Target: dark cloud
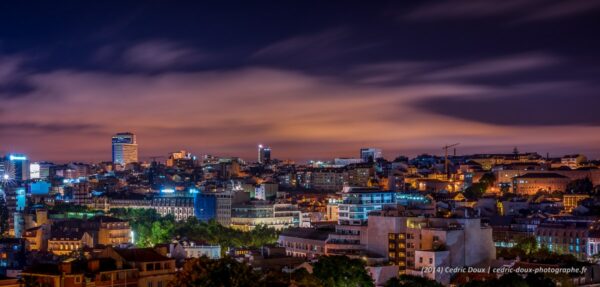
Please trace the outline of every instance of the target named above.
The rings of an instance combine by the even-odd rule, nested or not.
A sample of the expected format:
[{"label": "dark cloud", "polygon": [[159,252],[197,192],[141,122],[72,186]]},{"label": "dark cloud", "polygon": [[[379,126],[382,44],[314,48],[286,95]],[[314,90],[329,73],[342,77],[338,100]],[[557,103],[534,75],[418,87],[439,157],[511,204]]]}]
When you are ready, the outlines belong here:
[{"label": "dark cloud", "polygon": [[527,54],[521,54],[482,60],[462,65],[454,66],[428,73],[422,77],[426,79],[437,80],[460,79],[477,79],[483,77],[495,76],[510,73],[516,73],[544,68],[558,63],[560,59],[554,56],[542,53],[531,53]]},{"label": "dark cloud", "polygon": [[42,134],[53,133],[72,132],[83,133],[100,131],[102,128],[102,126],[94,124],[84,124],[52,123],[44,123],[22,122],[10,122],[6,123],[0,123],[0,130],[4,135],[13,134],[35,134],[37,133]]},{"label": "dark cloud", "polygon": [[597,87],[587,87],[570,84],[559,85],[553,84],[532,87],[520,88],[499,93],[503,95],[485,95],[465,97],[458,97],[432,98],[414,101],[413,106],[428,112],[471,121],[497,125],[516,126],[557,126],[568,125],[591,126],[600,126],[600,119],[597,115],[597,108],[600,104],[600,98]]},{"label": "dark cloud", "polygon": [[500,16],[514,13],[533,6],[534,2],[540,1],[521,0],[505,1],[483,0],[476,1],[462,0],[457,1],[437,1],[419,6],[403,16],[405,19],[412,20],[426,21],[430,20],[451,19],[480,18],[494,16]]},{"label": "dark cloud", "polygon": [[563,61],[559,56],[541,52],[524,53],[487,58],[457,60],[451,61],[425,61],[421,62],[407,61],[376,63],[359,66],[348,73],[351,77],[356,78],[359,83],[373,84],[390,83],[427,82],[438,82],[459,81],[478,82],[483,79],[502,78],[508,76],[514,76],[559,65]]},{"label": "dark cloud", "polygon": [[541,5],[530,13],[522,18],[517,20],[519,22],[525,22],[547,20],[566,17],[581,14],[596,12],[600,9],[600,1],[578,0],[572,0],[570,1],[555,1],[555,3],[548,5]]},{"label": "dark cloud", "polygon": [[489,0],[481,0],[475,1],[465,0],[451,1],[447,0],[445,1],[436,1],[419,6],[403,16],[404,19],[415,21],[425,21],[459,19],[476,19],[490,17],[505,17],[511,19],[511,23],[521,23],[535,21],[541,21],[567,17],[579,14],[588,13],[600,8],[600,2],[596,1],[582,0],[560,1],[524,0],[501,1]]}]

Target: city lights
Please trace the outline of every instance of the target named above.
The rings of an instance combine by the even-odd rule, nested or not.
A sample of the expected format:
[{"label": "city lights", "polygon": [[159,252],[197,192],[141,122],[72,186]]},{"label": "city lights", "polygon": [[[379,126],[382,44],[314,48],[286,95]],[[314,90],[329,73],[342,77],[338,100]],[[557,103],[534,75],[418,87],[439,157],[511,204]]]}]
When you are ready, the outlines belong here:
[{"label": "city lights", "polygon": [[600,104],[600,0],[544,1],[539,0],[307,1],[236,1],[235,5],[212,1],[4,1],[0,13],[0,287],[33,286],[142,286],[146,287],[257,286],[371,287],[376,286],[600,286],[600,119],[597,115]]}]

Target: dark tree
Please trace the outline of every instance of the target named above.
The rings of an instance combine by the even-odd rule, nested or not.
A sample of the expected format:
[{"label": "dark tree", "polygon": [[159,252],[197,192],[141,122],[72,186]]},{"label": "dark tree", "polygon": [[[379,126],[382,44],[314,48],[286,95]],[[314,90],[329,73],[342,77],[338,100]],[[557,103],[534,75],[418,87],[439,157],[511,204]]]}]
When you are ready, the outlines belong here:
[{"label": "dark tree", "polygon": [[402,275],[398,278],[399,277],[392,278],[385,283],[383,287],[443,287],[443,285],[433,280],[429,280],[429,279],[417,276],[406,275]]},{"label": "dark tree", "polygon": [[301,268],[292,273],[291,275],[293,282],[294,286],[303,287],[322,287],[324,286],[319,279],[312,274],[311,274],[306,270],[307,269]]},{"label": "dark tree", "polygon": [[468,199],[473,200],[479,199],[487,190],[489,188],[493,186],[496,180],[494,173],[488,172],[483,175],[478,182],[473,184],[465,190],[464,194]]},{"label": "dark tree", "polygon": [[528,274],[525,279],[526,283],[530,286],[535,287],[555,287],[556,285],[553,280],[540,273],[535,273],[537,274],[531,273],[533,274]]},{"label": "dark tree", "polygon": [[526,280],[519,275],[515,273],[510,273],[505,275],[504,275],[498,279],[489,280],[485,281],[479,281],[475,280],[467,283],[462,287],[530,287]]},{"label": "dark tree", "polygon": [[567,193],[576,194],[591,194],[594,188],[593,184],[590,179],[586,177],[587,178],[574,180],[568,184],[566,189]]},{"label": "dark tree", "polygon": [[493,186],[496,180],[494,173],[490,172],[488,172],[484,174],[479,181],[479,183],[481,183],[487,188]]},{"label": "dark tree", "polygon": [[191,260],[185,263],[182,270],[178,272],[175,279],[168,285],[172,287],[254,287],[263,286],[259,276],[254,272],[250,266],[243,263],[240,263],[235,260],[228,257],[214,261],[204,257]]},{"label": "dark tree", "polygon": [[314,264],[314,269],[313,274],[321,281],[324,286],[339,287],[369,287],[374,286],[373,280],[366,270],[364,261],[357,259],[351,259],[345,256],[324,256],[319,258],[318,262]]}]

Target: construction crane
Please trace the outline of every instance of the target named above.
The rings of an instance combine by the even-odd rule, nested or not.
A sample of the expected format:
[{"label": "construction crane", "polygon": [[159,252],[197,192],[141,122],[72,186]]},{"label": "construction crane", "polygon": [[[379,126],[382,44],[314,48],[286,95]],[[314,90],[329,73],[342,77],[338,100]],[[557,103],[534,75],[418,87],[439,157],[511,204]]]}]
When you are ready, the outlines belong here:
[{"label": "construction crane", "polygon": [[445,163],[444,161],[445,173],[448,178],[449,177],[448,164],[449,166],[448,155],[448,149],[452,147],[458,146],[461,143],[454,143],[456,144],[448,145],[447,145],[441,148],[445,151]]}]

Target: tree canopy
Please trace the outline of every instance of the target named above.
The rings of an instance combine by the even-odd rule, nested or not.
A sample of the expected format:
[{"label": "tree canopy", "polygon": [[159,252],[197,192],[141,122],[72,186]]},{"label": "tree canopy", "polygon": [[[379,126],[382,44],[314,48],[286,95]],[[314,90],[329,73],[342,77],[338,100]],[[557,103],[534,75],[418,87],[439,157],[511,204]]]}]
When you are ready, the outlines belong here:
[{"label": "tree canopy", "polygon": [[518,274],[514,273],[510,273],[504,275],[499,278],[485,281],[471,281],[462,286],[467,287],[514,287],[552,287],[557,286],[553,281],[553,280],[540,273],[536,274],[529,274],[524,278]]},{"label": "tree canopy", "polygon": [[573,180],[573,181],[569,182],[566,188],[566,192],[568,193],[575,194],[590,194],[594,191],[594,187],[592,182],[589,178],[585,177],[587,178]]},{"label": "tree canopy", "polygon": [[313,275],[320,280],[324,286],[339,287],[367,287],[374,286],[373,280],[366,270],[364,261],[359,259],[352,259],[345,256],[323,256],[314,264]]},{"label": "tree canopy", "polygon": [[428,279],[423,277],[407,275],[401,275],[400,277],[396,277],[392,278],[385,283],[383,287],[443,287],[443,285],[433,280]]},{"label": "tree canopy", "polygon": [[168,285],[172,287],[246,287],[263,286],[259,275],[248,265],[227,257],[217,260],[212,260],[204,257],[187,261],[180,272],[178,272],[174,280]]},{"label": "tree canopy", "polygon": [[488,172],[483,175],[478,182],[473,184],[467,188],[464,192],[465,197],[471,200],[475,200],[481,197],[489,188],[493,186],[496,180],[494,173]]},{"label": "tree canopy", "polygon": [[515,246],[511,248],[501,248],[497,249],[497,257],[510,258],[514,258],[519,257],[521,260],[526,261],[549,264],[559,264],[565,266],[578,266],[582,264],[572,254],[559,254],[552,252],[545,246],[539,246],[534,236],[529,236],[518,239]]},{"label": "tree canopy", "polygon": [[176,221],[174,217],[170,215],[166,216],[161,216],[153,209],[111,209],[113,216],[129,221],[134,232],[135,236],[135,244],[142,247],[152,246],[156,244],[168,242],[177,237],[221,245],[223,252],[229,247],[259,247],[277,242],[278,235],[275,229],[260,225],[251,231],[247,232],[237,230],[227,227],[225,227],[214,221],[202,222],[197,219],[192,217],[185,221]]}]

